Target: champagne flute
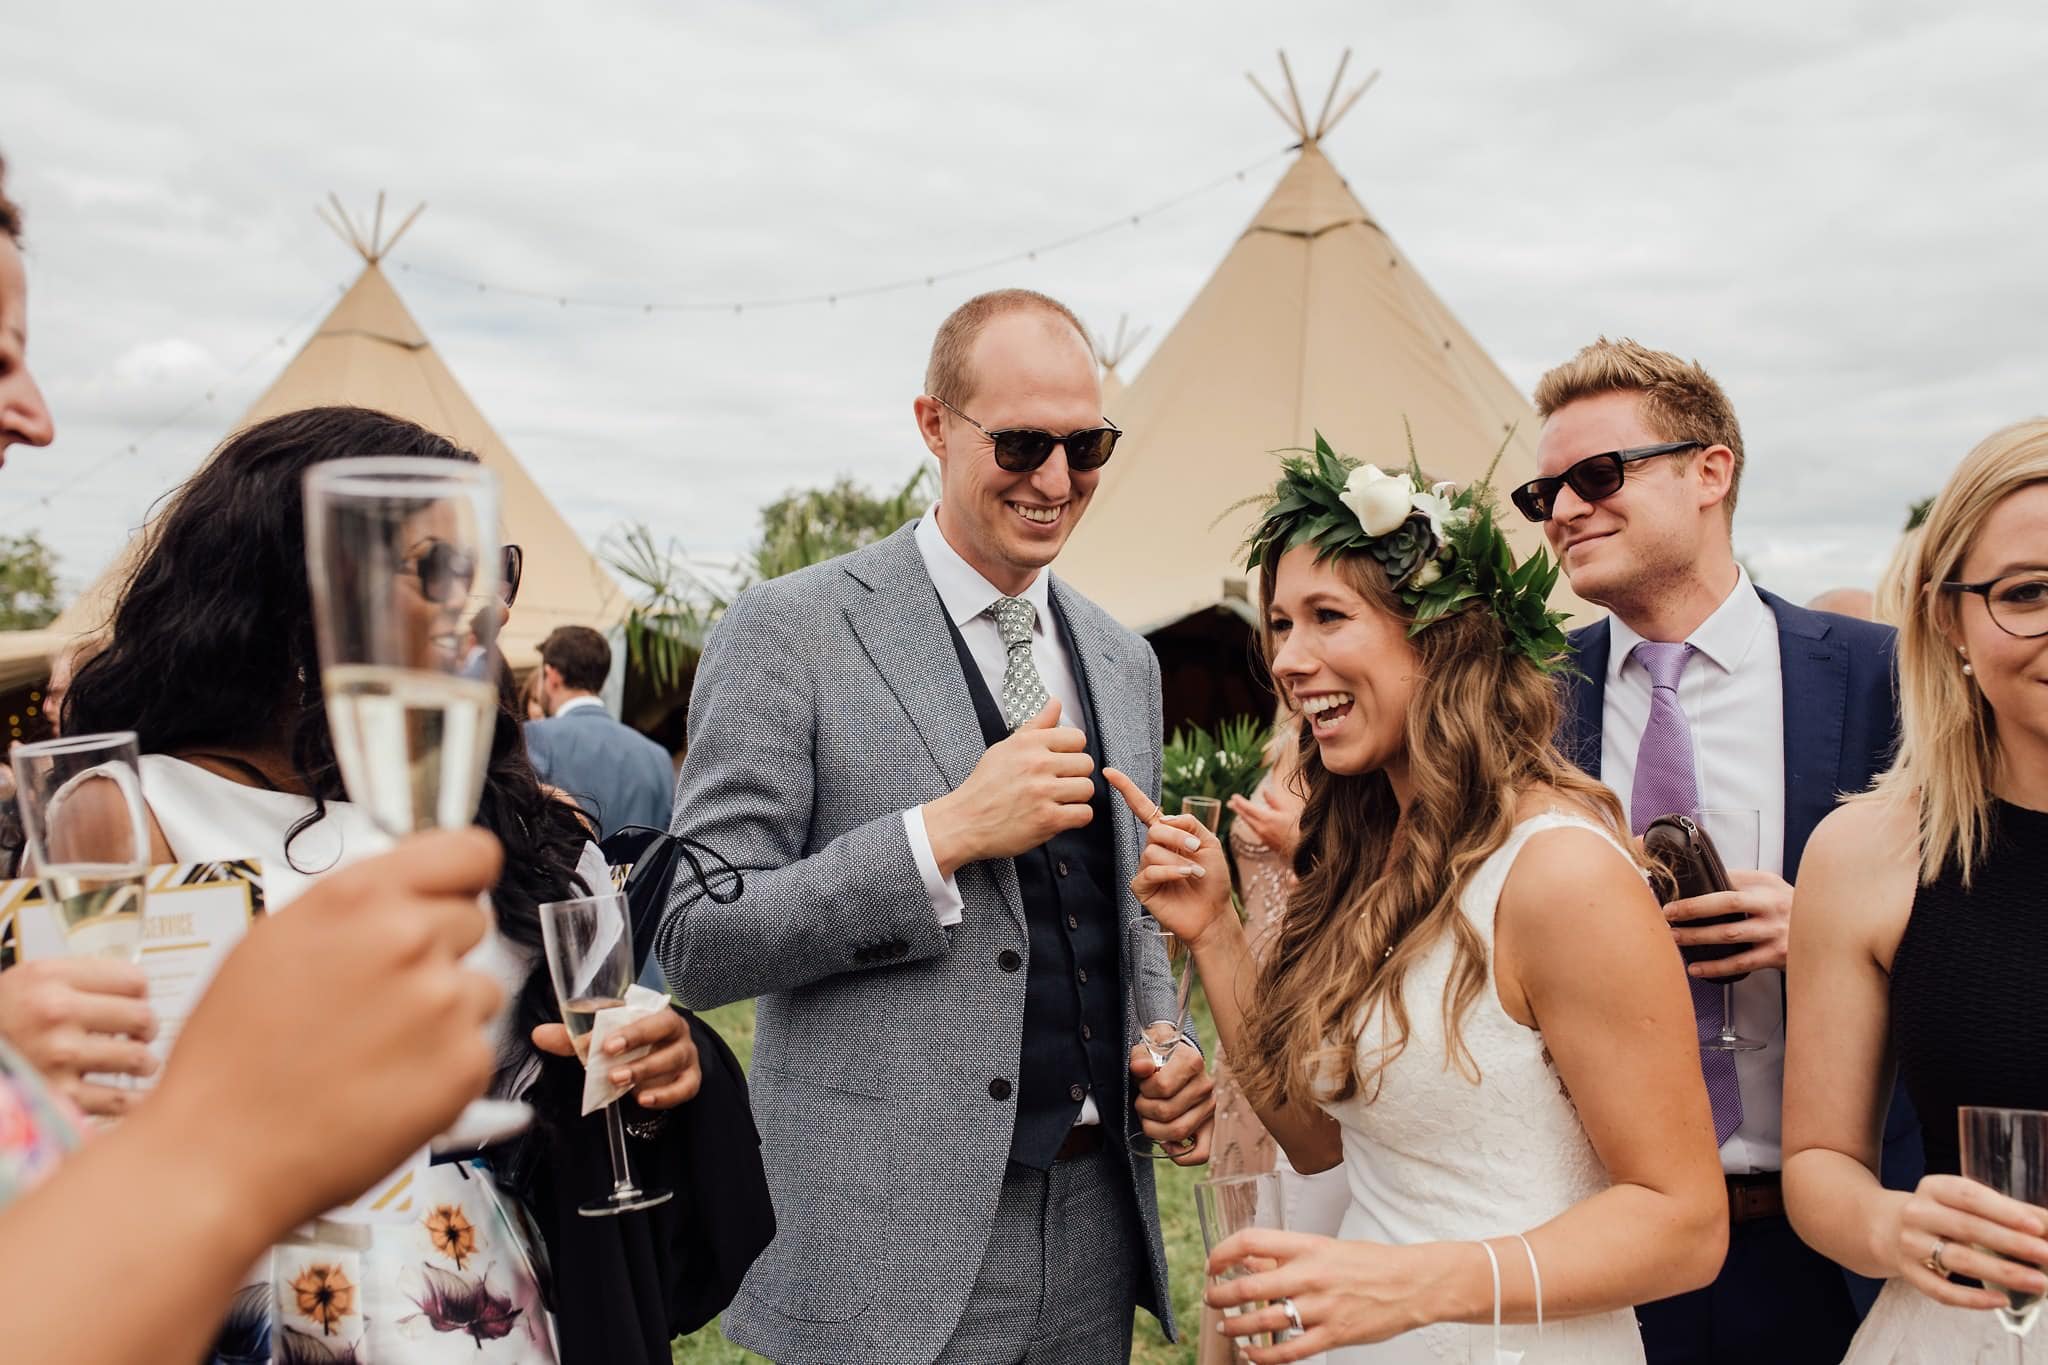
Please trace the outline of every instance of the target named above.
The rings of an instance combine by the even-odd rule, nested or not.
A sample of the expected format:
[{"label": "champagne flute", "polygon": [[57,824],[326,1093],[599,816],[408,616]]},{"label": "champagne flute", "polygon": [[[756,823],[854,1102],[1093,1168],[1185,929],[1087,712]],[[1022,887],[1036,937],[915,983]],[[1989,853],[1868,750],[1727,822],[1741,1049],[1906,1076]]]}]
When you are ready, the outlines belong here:
[{"label": "champagne flute", "polygon": [[[1761,812],[1755,809],[1709,808],[1698,811],[1699,822],[1719,855],[1725,868],[1756,869],[1760,863]],[[1736,1052],[1761,1050],[1767,1045],[1762,1041],[1740,1035],[1735,1029],[1733,985],[1737,977],[1722,980],[1722,1023],[1720,1035],[1699,1044],[1703,1049]],[[1731,915],[1729,920],[1744,919],[1745,915]],[[1722,922],[1718,920],[1696,922],[1701,924]]]},{"label": "champagne flute", "polygon": [[[499,486],[495,475],[478,464],[424,457],[380,456],[322,461],[304,474],[304,508],[308,575],[328,720],[344,787],[380,831],[395,840],[422,830],[467,827],[476,817],[497,719],[494,639],[505,613],[500,593]],[[513,1132],[531,1122],[531,1109],[517,1101],[473,1100],[449,1135]]]},{"label": "champagne flute", "polygon": [[[634,979],[630,924],[625,894],[609,893],[540,905],[544,951],[564,1023],[581,1059],[588,1063],[589,1040],[598,1011],[621,1005]],[[590,1217],[611,1216],[668,1202],[671,1191],[638,1187],[632,1175],[617,1099],[603,1107],[614,1183],[611,1194],[579,1204],[578,1213]]]},{"label": "champagne flute", "polygon": [[67,737],[17,746],[11,754],[26,853],[72,956],[134,961],[141,945],[149,850],[148,819],[141,788],[137,737],[132,731]]},{"label": "champagne flute", "polygon": [[[2048,1208],[2048,1111],[1965,1106],[1958,1110],[1961,1174],[2002,1194],[2038,1207]],[[2015,1361],[2023,1361],[2023,1340],[2031,1330],[2041,1309],[2042,1295],[1993,1284],[1985,1286],[2005,1295],[2008,1305],[1994,1310],[2001,1325],[2013,1336]],[[1978,1247],[1989,1255],[2000,1256],[1988,1248]]]},{"label": "champagne flute", "polygon": [[1212,833],[1218,833],[1222,812],[1222,802],[1220,798],[1208,796],[1184,796],[1181,802],[1180,814],[1194,816]]},{"label": "champagne flute", "polygon": [[[1163,1068],[1182,1043],[1191,1043],[1184,1029],[1191,978],[1188,969],[1188,951],[1182,940],[1149,915],[1140,915],[1128,925],[1126,951],[1132,967],[1133,991],[1140,1027],[1140,1039],[1155,1066]],[[1173,1154],[1159,1148],[1141,1127],[1127,1138],[1134,1152],[1156,1159],[1170,1159]]]},{"label": "champagne flute", "polygon": [[[1254,1227],[1285,1229],[1283,1190],[1280,1176],[1274,1172],[1199,1180],[1194,1187],[1195,1204],[1206,1254],[1213,1254],[1216,1246],[1239,1231]],[[1252,1273],[1252,1268],[1241,1262],[1212,1278],[1217,1284]],[[1248,1305],[1224,1311],[1228,1317],[1252,1310],[1260,1305]],[[1274,1344],[1262,1334],[1250,1340],[1253,1345]],[[1233,1359],[1243,1359],[1234,1349]]]}]

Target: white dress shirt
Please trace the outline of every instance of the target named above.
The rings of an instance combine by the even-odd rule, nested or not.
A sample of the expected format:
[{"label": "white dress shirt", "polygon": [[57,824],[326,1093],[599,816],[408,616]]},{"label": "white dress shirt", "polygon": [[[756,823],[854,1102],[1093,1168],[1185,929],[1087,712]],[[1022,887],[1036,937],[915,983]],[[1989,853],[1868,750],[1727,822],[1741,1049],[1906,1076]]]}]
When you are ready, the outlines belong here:
[{"label": "white dress shirt", "polygon": [[[1679,680],[1678,699],[1691,731],[1701,809],[1756,810],[1759,814],[1757,868],[1783,876],[1785,801],[1783,688],[1775,618],[1740,568],[1735,586],[1715,612],[1686,639],[1696,649]],[[1721,1148],[1723,1170],[1734,1175],[1779,1170],[1782,1157],[1782,1107],[1785,1041],[1783,973],[1759,969],[1732,987],[1735,1031],[1766,1042],[1761,1050],[1733,1053],[1744,1120]],[[1648,722],[1652,688],[1647,670],[1630,656],[1642,637],[1617,616],[1610,616],[1611,647],[1606,674],[1602,731],[1602,779],[1628,806],[1633,790],[1637,754]],[[1730,868],[1745,866],[1740,851],[1720,848]]]},{"label": "white dress shirt", "polygon": [[595,707],[603,710],[607,709],[602,698],[592,694],[586,694],[562,702],[554,709],[553,716],[560,716],[579,708]]},{"label": "white dress shirt", "polygon": [[[939,505],[933,504],[914,529],[915,541],[945,611],[962,637],[991,695],[1000,696],[1008,659],[999,628],[987,609],[1004,595],[954,549],[939,527]],[[1061,725],[1079,727],[1082,714],[1078,689],[1068,651],[1051,608],[1048,573],[1040,571],[1019,595],[1035,607],[1031,652],[1047,694],[1060,702]],[[903,812],[907,837],[930,903],[942,926],[958,925],[965,907],[955,878],[941,875],[925,825],[921,806]],[[1101,1121],[1091,1093],[1084,1101],[1075,1126]]]}]

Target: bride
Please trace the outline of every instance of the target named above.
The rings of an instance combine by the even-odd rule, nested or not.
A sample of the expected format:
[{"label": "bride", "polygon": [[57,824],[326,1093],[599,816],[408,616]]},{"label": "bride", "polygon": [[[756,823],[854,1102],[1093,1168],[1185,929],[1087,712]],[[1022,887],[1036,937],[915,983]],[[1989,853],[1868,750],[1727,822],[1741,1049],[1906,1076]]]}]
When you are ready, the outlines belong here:
[{"label": "bride", "polygon": [[1539,565],[1518,574],[1478,489],[1461,493],[1338,458],[1320,439],[1313,457],[1289,460],[1251,544],[1266,609],[1264,648],[1274,679],[1304,716],[1301,878],[1260,968],[1230,903],[1222,846],[1192,818],[1167,817],[1122,774],[1107,775],[1151,833],[1133,889],[1153,915],[1187,942],[1245,1093],[1298,1170],[1344,1167],[1351,1200],[1338,1239],[1255,1229],[1218,1246],[1208,1269],[1252,1272],[1209,1289],[1212,1306],[1263,1305],[1224,1320],[1233,1336],[1294,1332],[1246,1355],[1262,1365],[1330,1351],[1344,1365],[1479,1359],[1496,1341],[1528,1361],[1637,1362],[1644,1358],[1631,1306],[1711,1282],[1726,1250],[1725,1200],[1682,965],[1626,841],[1618,802],[1552,749],[1559,705],[1549,673],[1565,644],[1542,600],[1556,573]]}]

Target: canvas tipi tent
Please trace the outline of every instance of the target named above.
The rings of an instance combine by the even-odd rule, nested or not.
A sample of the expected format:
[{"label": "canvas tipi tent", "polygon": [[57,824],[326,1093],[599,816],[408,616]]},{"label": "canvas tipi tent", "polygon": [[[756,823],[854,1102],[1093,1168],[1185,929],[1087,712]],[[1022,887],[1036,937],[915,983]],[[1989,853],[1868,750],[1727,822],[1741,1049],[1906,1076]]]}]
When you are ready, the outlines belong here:
[{"label": "canvas tipi tent", "polygon": [[[1127,434],[1102,476],[1093,504],[1060,557],[1059,572],[1125,624],[1147,634],[1218,607],[1249,612],[1241,546],[1254,512],[1249,508],[1218,518],[1232,504],[1271,488],[1279,470],[1272,450],[1309,445],[1318,430],[1342,453],[1383,465],[1406,463],[1405,421],[1427,470],[1441,479],[1475,479],[1506,440],[1495,484],[1502,493],[1534,476],[1535,419],[1529,403],[1445,307],[1326,157],[1320,143],[1371,81],[1338,102],[1342,63],[1317,120],[1308,119],[1288,73],[1288,108],[1266,97],[1300,138],[1299,155],[1188,309],[1134,380],[1105,406]],[[1501,523],[1520,554],[1541,545],[1540,533],[1508,508]],[[1556,607],[1577,613],[1585,609],[1561,587]]]},{"label": "canvas tipi tent", "polygon": [[[336,229],[363,258],[362,272],[293,360],[236,425],[236,430],[278,414],[320,405],[351,404],[375,408],[415,422],[476,453],[502,480],[504,539],[524,549],[524,571],[517,601],[499,643],[513,669],[523,670],[536,665],[538,644],[555,626],[580,623],[607,633],[623,616],[628,605],[618,584],[593,556],[455,380],[379,265],[418,214],[417,208],[387,239],[381,232],[381,195],[376,229],[363,234],[335,202]],[[132,542],[101,577],[64,612],[47,633],[61,639],[94,632],[104,625],[140,542]]]},{"label": "canvas tipi tent", "polygon": [[1119,401],[1127,385],[1120,372],[1120,367],[1142,342],[1150,328],[1140,328],[1133,332],[1128,329],[1128,315],[1120,316],[1114,336],[1100,351],[1102,401],[1106,412]]}]

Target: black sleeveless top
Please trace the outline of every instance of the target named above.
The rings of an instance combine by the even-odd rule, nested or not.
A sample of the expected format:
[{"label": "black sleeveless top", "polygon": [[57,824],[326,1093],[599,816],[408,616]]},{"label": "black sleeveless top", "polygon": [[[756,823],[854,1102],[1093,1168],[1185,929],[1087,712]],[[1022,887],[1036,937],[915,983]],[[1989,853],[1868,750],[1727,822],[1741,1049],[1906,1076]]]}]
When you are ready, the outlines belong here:
[{"label": "black sleeveless top", "polygon": [[1892,1041],[1901,1079],[1921,1120],[1928,1174],[1960,1174],[1957,1108],[1964,1105],[2048,1109],[2048,914],[2048,815],[1994,799],[1989,840],[1966,891],[1953,863],[1932,883],[1919,887],[1893,961],[1889,989]]}]

